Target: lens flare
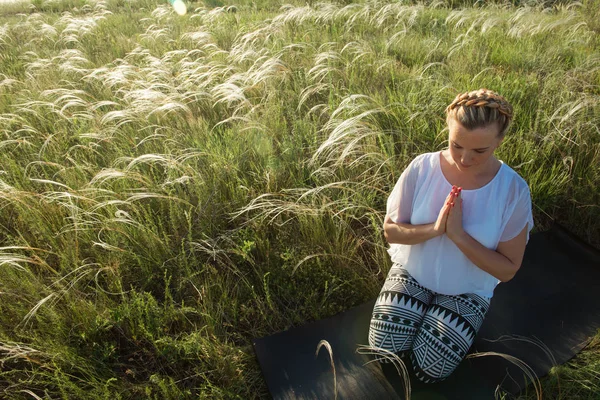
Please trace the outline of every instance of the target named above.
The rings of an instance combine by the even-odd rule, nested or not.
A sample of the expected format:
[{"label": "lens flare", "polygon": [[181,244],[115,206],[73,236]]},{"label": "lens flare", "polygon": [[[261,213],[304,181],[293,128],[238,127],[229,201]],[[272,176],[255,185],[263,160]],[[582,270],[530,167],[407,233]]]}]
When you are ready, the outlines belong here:
[{"label": "lens flare", "polygon": [[183,0],[169,0],[175,12],[179,15],[185,15],[187,11],[187,8]]}]

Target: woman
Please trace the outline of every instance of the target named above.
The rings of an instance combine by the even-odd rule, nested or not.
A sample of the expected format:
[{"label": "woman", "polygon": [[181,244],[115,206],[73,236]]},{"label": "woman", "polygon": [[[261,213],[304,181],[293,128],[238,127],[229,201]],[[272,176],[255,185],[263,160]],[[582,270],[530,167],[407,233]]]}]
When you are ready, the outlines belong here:
[{"label": "woman", "polygon": [[393,264],[374,307],[369,334],[370,345],[390,351],[402,356],[409,355],[416,377],[425,382],[435,382],[445,379],[453,372],[469,350],[486,314],[496,285],[512,279],[520,267],[533,224],[530,193],[527,183],[512,169],[494,156],[494,152],[502,142],[512,119],[512,107],[504,98],[492,91],[482,89],[458,95],[446,109],[449,134],[449,149],[417,156],[403,172],[388,199],[384,230]]}]

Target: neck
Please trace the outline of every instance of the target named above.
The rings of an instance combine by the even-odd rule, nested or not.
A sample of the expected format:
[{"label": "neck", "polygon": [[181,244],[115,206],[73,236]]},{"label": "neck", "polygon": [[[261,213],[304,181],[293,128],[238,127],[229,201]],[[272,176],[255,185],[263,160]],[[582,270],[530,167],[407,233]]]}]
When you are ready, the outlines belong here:
[{"label": "neck", "polygon": [[[471,173],[473,177],[478,177],[488,175],[491,171],[495,171],[495,166],[497,162],[497,159],[493,156],[491,156],[486,162],[485,164],[480,165],[475,169],[471,171],[466,171]],[[468,169],[471,170],[471,168]]]}]

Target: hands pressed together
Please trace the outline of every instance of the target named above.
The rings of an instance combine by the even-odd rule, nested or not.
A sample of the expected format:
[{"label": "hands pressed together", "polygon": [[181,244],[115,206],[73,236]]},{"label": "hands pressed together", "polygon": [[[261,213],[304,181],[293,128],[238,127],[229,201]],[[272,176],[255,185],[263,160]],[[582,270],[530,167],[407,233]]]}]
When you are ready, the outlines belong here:
[{"label": "hands pressed together", "polygon": [[451,191],[447,197],[443,206],[434,225],[434,230],[440,235],[446,233],[452,241],[456,241],[464,232],[462,221],[462,201],[461,194],[462,188],[454,185]]}]

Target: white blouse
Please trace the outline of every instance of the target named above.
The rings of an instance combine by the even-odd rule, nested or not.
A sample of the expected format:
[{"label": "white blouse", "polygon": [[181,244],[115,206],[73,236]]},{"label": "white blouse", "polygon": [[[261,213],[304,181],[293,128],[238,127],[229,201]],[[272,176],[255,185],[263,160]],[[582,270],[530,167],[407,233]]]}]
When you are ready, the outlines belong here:
[{"label": "white blouse", "polygon": [[[501,166],[495,177],[483,187],[471,190],[462,190],[461,195],[463,202],[463,228],[470,236],[489,249],[496,250],[498,243],[514,239],[527,224],[527,242],[533,225],[530,190],[525,180],[501,160]],[[500,281],[471,262],[447,236],[445,234],[415,245],[391,244],[388,251],[394,263],[400,263],[423,286],[438,293],[450,295],[473,293],[491,299],[495,288]],[[403,172],[387,201],[387,214],[394,222],[409,223],[415,225],[427,224],[435,222],[452,187],[443,174],[440,161],[441,151],[418,155]]]}]

